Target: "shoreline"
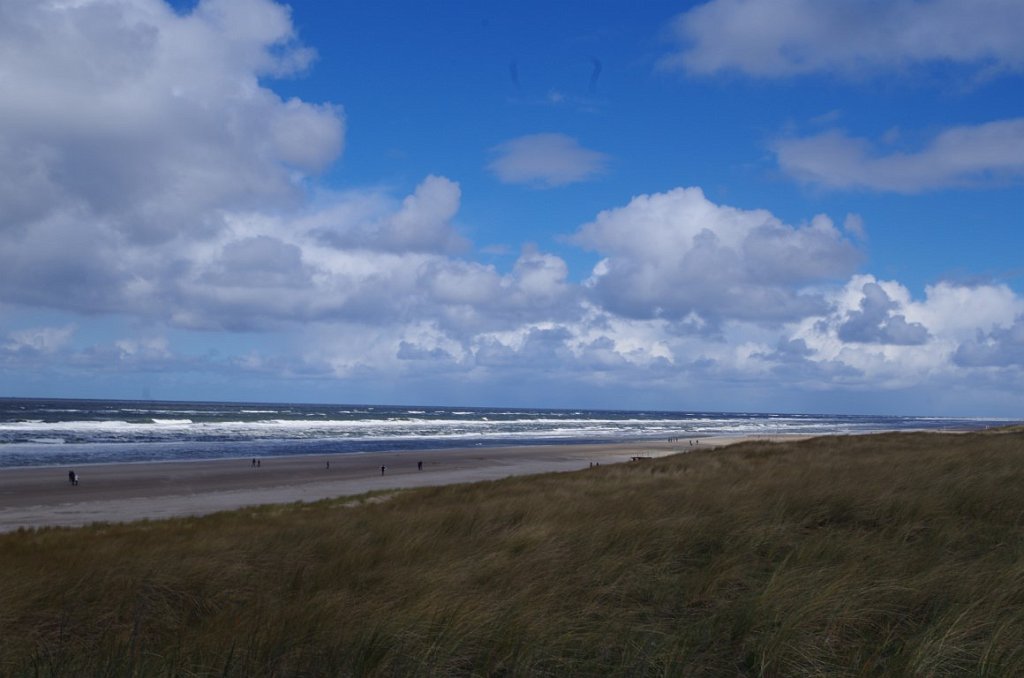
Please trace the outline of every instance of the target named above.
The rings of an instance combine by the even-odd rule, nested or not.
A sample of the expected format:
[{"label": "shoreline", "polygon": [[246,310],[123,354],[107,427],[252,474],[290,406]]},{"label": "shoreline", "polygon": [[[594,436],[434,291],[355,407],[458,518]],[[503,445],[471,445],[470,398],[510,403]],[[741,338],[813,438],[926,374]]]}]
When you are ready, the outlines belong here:
[{"label": "shoreline", "polygon": [[122,462],[79,466],[80,484],[72,487],[67,480],[67,467],[15,467],[0,469],[0,534],[21,528],[78,527],[97,522],[115,523],[202,515],[259,505],[304,502],[382,491],[493,480],[512,476],[584,470],[595,464],[623,463],[635,456],[659,457],[701,449],[712,449],[748,440],[797,440],[816,436],[794,435],[710,436],[691,446],[688,439],[590,444],[437,449],[413,452],[375,451],[356,454],[327,454],[260,457],[260,468],[251,467],[251,457],[198,461]]},{"label": "shoreline", "polygon": [[[668,443],[678,445],[680,438],[641,438],[585,442],[563,442],[516,444],[479,444],[472,446],[409,448],[398,448],[382,450],[364,450],[309,453],[295,453],[255,455],[260,460],[312,459],[332,460],[345,456],[365,457],[369,455],[388,454],[412,456],[421,456],[440,453],[469,452],[497,449],[513,450],[530,448],[541,449],[556,448],[655,445]],[[70,463],[0,466],[0,474],[14,470],[44,470],[80,468],[87,469],[106,466],[165,464],[187,464],[217,462],[247,462],[255,457],[251,454],[241,456],[197,458],[142,459],[110,461],[95,461],[78,464]],[[802,434],[697,434],[687,440],[698,440],[707,441],[723,438],[748,440],[774,438],[785,439],[793,436],[810,437],[814,435],[857,435],[861,433],[836,432],[836,433]],[[865,433],[876,433],[881,431],[870,430]]]}]

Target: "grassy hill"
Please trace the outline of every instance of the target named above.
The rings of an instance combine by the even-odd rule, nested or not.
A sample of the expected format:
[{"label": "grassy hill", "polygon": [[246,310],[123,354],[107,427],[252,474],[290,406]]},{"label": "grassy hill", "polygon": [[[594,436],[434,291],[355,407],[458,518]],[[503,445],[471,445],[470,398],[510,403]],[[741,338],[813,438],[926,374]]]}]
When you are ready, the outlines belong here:
[{"label": "grassy hill", "polygon": [[1024,430],[962,435],[917,433],[823,438],[781,445],[762,442],[583,471],[295,505],[266,507],[191,519],[0,534],[0,675],[629,675],[642,676],[711,675],[1024,675]]}]

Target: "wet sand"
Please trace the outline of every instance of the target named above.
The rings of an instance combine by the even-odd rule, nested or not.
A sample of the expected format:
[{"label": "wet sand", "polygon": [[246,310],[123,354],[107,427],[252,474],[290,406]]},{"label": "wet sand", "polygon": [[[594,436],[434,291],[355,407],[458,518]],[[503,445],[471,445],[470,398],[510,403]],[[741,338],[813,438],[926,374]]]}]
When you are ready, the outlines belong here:
[{"label": "wet sand", "polygon": [[[80,526],[96,522],[119,522],[205,514],[254,505],[318,500],[375,491],[490,480],[511,476],[586,469],[593,463],[605,464],[625,462],[636,456],[654,457],[726,445],[743,439],[735,437],[704,438],[696,448],[686,439],[674,441],[645,441],[617,444],[510,447],[278,457],[260,459],[260,468],[252,468],[250,458],[207,461],[106,464],[77,467],[81,484],[73,487],[68,481],[68,467],[0,468],[0,533],[23,527]],[[381,465],[388,468],[382,476]]]}]

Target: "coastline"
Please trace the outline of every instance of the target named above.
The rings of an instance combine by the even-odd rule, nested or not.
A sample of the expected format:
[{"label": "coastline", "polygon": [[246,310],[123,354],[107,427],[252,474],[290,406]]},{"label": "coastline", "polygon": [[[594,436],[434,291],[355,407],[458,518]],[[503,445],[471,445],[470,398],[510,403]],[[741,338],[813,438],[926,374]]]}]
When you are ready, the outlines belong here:
[{"label": "coastline", "polygon": [[426,450],[414,452],[369,452],[357,454],[309,455],[261,458],[259,468],[251,468],[251,459],[98,464],[79,467],[80,485],[71,487],[64,467],[0,468],[0,533],[39,527],[77,527],[96,522],[118,522],[202,515],[256,505],[315,501],[369,492],[492,480],[513,476],[582,470],[593,464],[622,463],[636,456],[655,457],[722,446],[750,439],[795,439],[809,436],[723,436],[703,438],[696,448],[685,439],[616,443]]}]

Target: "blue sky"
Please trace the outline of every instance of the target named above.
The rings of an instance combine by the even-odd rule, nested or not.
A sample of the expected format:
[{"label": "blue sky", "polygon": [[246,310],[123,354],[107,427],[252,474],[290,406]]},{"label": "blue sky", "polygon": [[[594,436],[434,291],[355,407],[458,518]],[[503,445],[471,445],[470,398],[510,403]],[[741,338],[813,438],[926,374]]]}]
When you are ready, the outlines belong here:
[{"label": "blue sky", "polygon": [[694,2],[398,2],[85,0],[80,2],[0,0],[0,395],[973,415],[1019,417],[1024,409],[1024,265],[1021,258],[1024,211],[1024,6],[1014,2],[745,0]]}]

